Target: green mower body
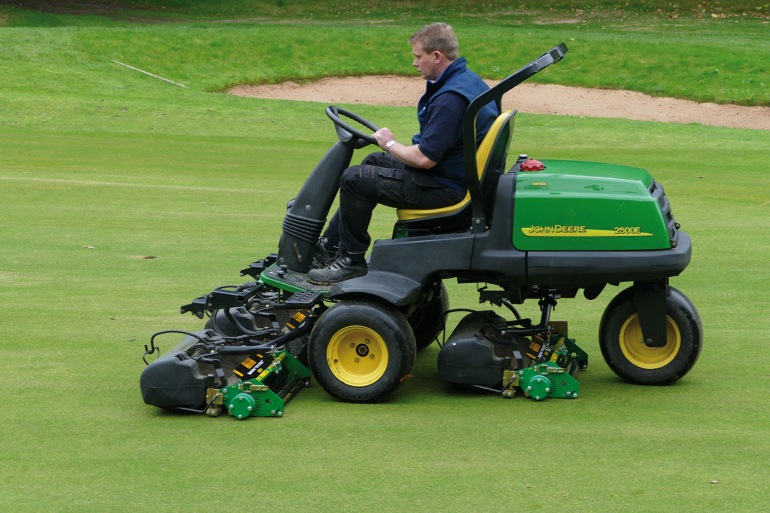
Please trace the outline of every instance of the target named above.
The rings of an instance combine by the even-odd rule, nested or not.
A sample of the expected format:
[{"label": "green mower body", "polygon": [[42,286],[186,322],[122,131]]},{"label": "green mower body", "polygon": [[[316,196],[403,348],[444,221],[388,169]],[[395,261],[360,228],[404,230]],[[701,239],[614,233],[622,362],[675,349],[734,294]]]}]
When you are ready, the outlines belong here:
[{"label": "green mower body", "polygon": [[661,188],[646,170],[631,167],[590,162],[566,161],[545,161],[542,170],[520,172],[517,177],[514,194],[516,199],[512,213],[514,224],[512,241],[515,248],[524,251],[556,250],[564,251],[653,250],[670,249],[673,239],[677,234],[669,207]]}]

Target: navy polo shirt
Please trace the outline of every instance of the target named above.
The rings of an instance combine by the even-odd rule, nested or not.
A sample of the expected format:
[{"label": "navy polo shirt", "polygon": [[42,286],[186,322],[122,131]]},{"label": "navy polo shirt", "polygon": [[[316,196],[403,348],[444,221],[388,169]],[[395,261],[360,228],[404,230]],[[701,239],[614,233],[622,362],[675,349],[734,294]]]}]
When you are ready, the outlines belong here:
[{"label": "navy polo shirt", "polygon": [[[489,88],[478,75],[467,68],[465,58],[460,58],[448,66],[437,80],[426,82],[426,92],[418,103],[418,117],[421,132],[413,137],[413,141],[424,155],[437,163],[430,171],[436,175],[436,180],[439,184],[461,190],[466,190],[463,139],[463,117],[470,102]],[[477,117],[476,136],[478,145],[488,131],[498,114],[496,104],[492,102],[481,109]]]},{"label": "navy polo shirt", "polygon": [[[462,123],[464,115],[469,103],[466,98],[456,93],[450,92],[441,95],[432,103],[430,109],[426,112],[425,125],[420,135],[418,147],[423,154],[434,162],[440,163],[447,152],[458,144],[462,137],[463,127]],[[445,185],[454,186],[454,182]],[[460,188],[464,188],[464,184],[459,184]]]}]

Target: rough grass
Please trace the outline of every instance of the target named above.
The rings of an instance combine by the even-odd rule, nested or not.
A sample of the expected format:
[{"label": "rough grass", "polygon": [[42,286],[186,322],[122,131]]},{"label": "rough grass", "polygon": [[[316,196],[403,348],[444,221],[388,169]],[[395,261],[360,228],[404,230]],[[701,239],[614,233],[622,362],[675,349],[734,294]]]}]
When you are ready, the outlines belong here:
[{"label": "rough grass", "polygon": [[642,15],[654,15],[666,18],[708,18],[747,17],[766,18],[770,12],[770,6],[762,1],[752,0],[725,1],[721,0],[635,0],[629,1],[607,0],[586,1],[568,0],[551,0],[545,4],[539,1],[523,0],[514,3],[504,0],[446,0],[433,2],[428,5],[416,0],[378,1],[363,3],[352,0],[339,0],[320,2],[309,0],[145,0],[138,4],[133,0],[113,0],[105,2],[86,2],[75,0],[62,0],[55,2],[45,2],[38,0],[12,0],[6,2],[10,7],[24,9],[14,17],[27,23],[72,23],[67,17],[73,14],[90,18],[90,23],[101,17],[116,21],[172,21],[176,19],[289,19],[293,20],[355,18],[417,19],[457,17],[470,18],[494,18],[504,15],[520,17],[558,16],[562,19],[585,18],[632,17]]}]

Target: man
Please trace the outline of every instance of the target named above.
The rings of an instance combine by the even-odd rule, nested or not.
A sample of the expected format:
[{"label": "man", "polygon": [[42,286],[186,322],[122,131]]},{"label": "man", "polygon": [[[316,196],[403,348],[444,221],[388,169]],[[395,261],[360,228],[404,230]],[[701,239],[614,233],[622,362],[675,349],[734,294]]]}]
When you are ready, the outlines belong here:
[{"label": "man", "polygon": [[[374,209],[378,203],[395,208],[432,209],[452,205],[460,201],[466,193],[462,129],[463,116],[470,102],[480,94],[489,89],[479,76],[467,68],[465,58],[459,58],[459,45],[451,25],[436,23],[423,27],[409,38],[414,58],[413,65],[426,81],[426,91],[418,103],[419,134],[414,136],[410,145],[398,143],[389,128],[382,128],[372,135],[385,153],[372,153],[359,165],[346,169],[341,177],[339,209],[332,218],[322,239],[324,250],[337,250],[337,255],[323,267],[309,270],[308,278],[312,283],[327,285],[367,274],[365,253],[370,243],[368,228]],[[482,109],[477,118],[477,144],[481,141],[498,114],[496,105],[492,103]]]}]

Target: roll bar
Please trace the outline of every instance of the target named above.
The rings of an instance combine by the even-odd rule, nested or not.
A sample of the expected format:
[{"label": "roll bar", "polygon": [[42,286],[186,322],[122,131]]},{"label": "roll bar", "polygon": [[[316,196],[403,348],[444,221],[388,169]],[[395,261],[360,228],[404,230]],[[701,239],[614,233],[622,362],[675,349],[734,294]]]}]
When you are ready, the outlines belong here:
[{"label": "roll bar", "polygon": [[473,231],[485,229],[486,223],[482,192],[478,174],[476,154],[477,150],[476,135],[476,119],[479,112],[483,107],[493,101],[497,104],[498,112],[502,112],[502,96],[509,91],[540,71],[563,58],[568,50],[563,42],[542,55],[506,78],[496,85],[477,97],[471,102],[466,110],[463,120],[464,160],[465,160],[466,180],[471,198],[472,208],[472,227]]}]

